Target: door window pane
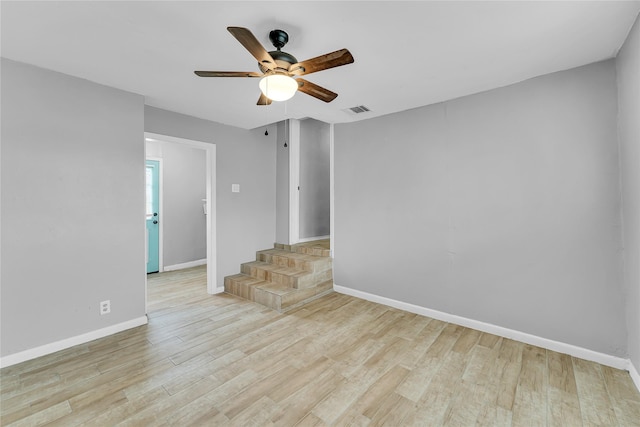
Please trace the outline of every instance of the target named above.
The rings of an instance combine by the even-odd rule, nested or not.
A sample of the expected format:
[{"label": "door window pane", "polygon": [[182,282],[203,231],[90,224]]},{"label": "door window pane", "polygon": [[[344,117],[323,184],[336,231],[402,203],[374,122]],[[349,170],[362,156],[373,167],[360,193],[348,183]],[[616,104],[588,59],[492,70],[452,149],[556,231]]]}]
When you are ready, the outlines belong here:
[{"label": "door window pane", "polygon": [[154,203],[153,196],[153,167],[147,166],[146,169],[146,213],[147,217],[153,216],[153,207]]}]

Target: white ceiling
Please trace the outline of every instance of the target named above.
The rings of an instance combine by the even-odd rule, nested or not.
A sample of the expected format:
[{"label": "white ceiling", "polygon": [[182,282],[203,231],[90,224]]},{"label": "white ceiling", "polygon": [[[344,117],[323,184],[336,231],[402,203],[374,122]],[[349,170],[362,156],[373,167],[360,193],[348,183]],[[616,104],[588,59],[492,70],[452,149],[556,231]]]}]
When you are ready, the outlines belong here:
[{"label": "white ceiling", "polygon": [[[248,129],[289,118],[311,117],[330,123],[353,121],[401,111],[511,84],[525,79],[615,57],[640,9],[639,1],[501,2],[434,2],[326,1],[268,2],[168,1],[58,2],[1,1],[1,56],[46,68],[146,96],[145,104]],[[278,28],[288,31],[290,40],[283,50],[302,60],[347,47],[356,63],[304,76],[309,80],[340,94],[336,100],[328,104],[299,92],[289,101],[265,107],[255,105],[259,95],[258,79],[238,78],[198,78],[193,70],[258,71],[255,60],[226,29],[227,25],[248,27],[269,51],[273,49],[267,37],[270,30]],[[356,116],[343,110],[361,104],[373,111]]]}]

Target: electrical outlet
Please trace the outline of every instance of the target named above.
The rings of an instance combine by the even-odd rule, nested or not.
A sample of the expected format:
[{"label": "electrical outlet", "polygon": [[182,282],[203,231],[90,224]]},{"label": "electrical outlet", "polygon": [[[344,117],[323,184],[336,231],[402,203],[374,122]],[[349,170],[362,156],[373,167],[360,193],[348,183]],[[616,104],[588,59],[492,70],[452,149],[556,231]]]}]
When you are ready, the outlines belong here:
[{"label": "electrical outlet", "polygon": [[102,315],[109,314],[110,312],[110,300],[108,300],[100,302],[100,314]]}]

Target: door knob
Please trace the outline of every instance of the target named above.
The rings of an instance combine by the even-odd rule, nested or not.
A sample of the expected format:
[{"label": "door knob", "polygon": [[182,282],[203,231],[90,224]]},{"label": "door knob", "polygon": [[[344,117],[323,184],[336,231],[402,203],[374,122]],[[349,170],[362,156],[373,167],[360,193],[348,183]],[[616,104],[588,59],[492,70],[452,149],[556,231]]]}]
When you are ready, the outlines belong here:
[{"label": "door knob", "polygon": [[157,224],[158,222],[159,221],[155,220],[154,219],[153,224]]}]

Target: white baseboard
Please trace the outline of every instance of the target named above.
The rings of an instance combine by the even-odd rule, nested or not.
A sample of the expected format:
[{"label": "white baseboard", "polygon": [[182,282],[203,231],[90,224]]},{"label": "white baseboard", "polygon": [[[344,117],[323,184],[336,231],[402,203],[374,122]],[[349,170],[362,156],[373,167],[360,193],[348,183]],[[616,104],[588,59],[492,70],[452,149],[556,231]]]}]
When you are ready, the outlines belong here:
[{"label": "white baseboard", "polygon": [[225,289],[223,285],[222,287],[218,287],[214,289],[216,290],[212,293],[213,295],[223,293],[225,292]]},{"label": "white baseboard", "polygon": [[[598,352],[570,344],[556,341],[487,323],[403,302],[357,290],[340,286],[334,284],[334,290],[338,292],[424,316],[478,330],[540,347],[598,363],[618,369],[627,370],[631,373],[631,361],[627,359]],[[640,383],[634,379],[636,386]]]},{"label": "white baseboard", "polygon": [[6,356],[0,358],[0,368],[6,367],[72,347],[78,345],[82,344],[129,329],[149,323],[146,315],[141,317],[90,332],[37,347]]},{"label": "white baseboard", "polygon": [[628,366],[628,371],[639,392],[640,390],[640,374],[634,365],[630,360]]},{"label": "white baseboard", "polygon": [[172,271],[189,268],[207,264],[207,258],[203,259],[177,264],[166,266],[165,266],[163,271],[168,272],[168,271]]},{"label": "white baseboard", "polygon": [[300,238],[298,239],[298,243],[304,243],[312,241],[329,239],[330,237],[330,235],[325,235],[327,236],[320,236],[312,237]]}]

